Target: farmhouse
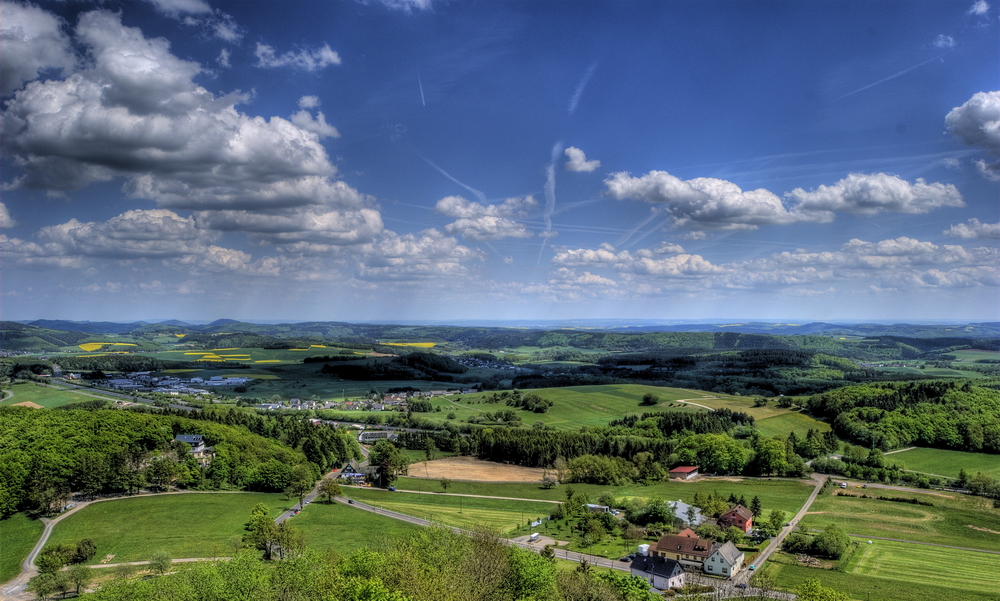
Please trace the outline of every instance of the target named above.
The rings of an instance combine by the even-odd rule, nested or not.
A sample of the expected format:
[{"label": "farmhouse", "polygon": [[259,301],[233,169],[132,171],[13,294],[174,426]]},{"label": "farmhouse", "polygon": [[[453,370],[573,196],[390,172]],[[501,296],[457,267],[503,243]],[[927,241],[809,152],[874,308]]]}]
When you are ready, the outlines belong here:
[{"label": "farmhouse", "polygon": [[190,447],[189,454],[193,455],[203,465],[207,463],[213,455],[214,448],[205,446],[204,440],[202,435],[192,434],[182,434],[176,436],[173,441],[187,443]]},{"label": "farmhouse", "polygon": [[746,533],[750,532],[752,528],[753,516],[752,511],[738,504],[720,516],[719,521],[720,526],[734,526]]},{"label": "farmhouse", "polygon": [[591,504],[585,504],[586,509],[591,513],[611,513],[611,508],[605,505]]},{"label": "farmhouse", "polygon": [[688,528],[675,535],[664,535],[650,552],[654,556],[675,561],[685,568],[694,569],[700,569],[709,574],[731,577],[741,570],[744,560],[744,553],[738,550],[732,542],[717,543],[699,538],[695,532]]},{"label": "farmhouse", "polygon": [[712,574],[730,577],[739,572],[742,567],[744,559],[744,553],[738,549],[732,542],[728,541],[725,543],[716,547],[704,565],[705,572]]},{"label": "farmhouse", "polygon": [[711,556],[713,549],[713,542],[701,538],[691,529],[686,529],[675,535],[666,535],[660,538],[651,552],[655,556],[674,560],[687,567],[703,568],[704,562]]},{"label": "farmhouse", "polygon": [[697,466],[679,466],[669,470],[669,478],[677,478],[685,480],[689,480],[698,476],[698,470]]},{"label": "farmhouse", "polygon": [[672,588],[682,588],[685,584],[685,573],[682,567],[677,561],[657,556],[646,556],[640,555],[634,559],[630,566],[631,573],[648,581],[653,588],[664,590]]}]

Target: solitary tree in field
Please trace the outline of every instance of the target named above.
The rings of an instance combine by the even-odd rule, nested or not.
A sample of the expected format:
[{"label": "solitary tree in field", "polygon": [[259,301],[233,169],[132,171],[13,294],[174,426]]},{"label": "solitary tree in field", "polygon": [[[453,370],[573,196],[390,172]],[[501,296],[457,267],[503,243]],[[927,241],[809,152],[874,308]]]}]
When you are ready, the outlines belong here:
[{"label": "solitary tree in field", "polygon": [[659,399],[657,395],[651,393],[647,393],[643,395],[640,405],[647,406],[654,406],[659,403]]},{"label": "solitary tree in field", "polygon": [[170,569],[172,562],[172,558],[165,552],[159,551],[154,553],[150,560],[149,565],[150,570],[162,576],[164,574]]},{"label": "solitary tree in field", "polygon": [[446,493],[448,489],[451,486],[452,482],[449,478],[443,478],[440,480],[440,484],[442,488]]},{"label": "solitary tree in field", "polygon": [[81,592],[93,579],[93,574],[90,568],[80,564],[75,564],[68,571],[69,580],[76,586],[76,594],[79,596]]},{"label": "solitary tree in field", "polygon": [[333,503],[333,497],[342,495],[342,490],[340,485],[330,478],[325,478],[320,483],[318,490],[319,494],[325,497],[328,504]]}]

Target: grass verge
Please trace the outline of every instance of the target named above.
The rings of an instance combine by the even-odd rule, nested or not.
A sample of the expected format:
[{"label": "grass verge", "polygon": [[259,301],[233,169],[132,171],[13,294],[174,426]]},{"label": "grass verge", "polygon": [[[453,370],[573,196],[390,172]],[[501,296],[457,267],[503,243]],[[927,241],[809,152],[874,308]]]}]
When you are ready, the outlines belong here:
[{"label": "grass verge", "polygon": [[10,517],[0,521],[0,560],[0,583],[6,582],[17,576],[21,569],[21,563],[28,555],[40,537],[44,529],[44,525],[40,520],[30,519],[22,513],[17,513]]}]

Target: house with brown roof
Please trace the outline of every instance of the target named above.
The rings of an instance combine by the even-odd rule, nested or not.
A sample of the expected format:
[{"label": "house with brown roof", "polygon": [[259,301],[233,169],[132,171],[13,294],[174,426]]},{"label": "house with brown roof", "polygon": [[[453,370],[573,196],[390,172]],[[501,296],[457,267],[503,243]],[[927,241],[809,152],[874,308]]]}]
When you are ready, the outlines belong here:
[{"label": "house with brown roof", "polygon": [[702,568],[704,563],[712,554],[713,546],[712,541],[702,539],[689,529],[685,529],[680,535],[664,535],[650,551],[652,555],[675,560],[683,566]]},{"label": "house with brown roof", "polygon": [[752,511],[738,504],[721,515],[718,521],[720,525],[725,527],[732,526],[739,528],[746,533],[750,532],[752,528],[753,516]]}]

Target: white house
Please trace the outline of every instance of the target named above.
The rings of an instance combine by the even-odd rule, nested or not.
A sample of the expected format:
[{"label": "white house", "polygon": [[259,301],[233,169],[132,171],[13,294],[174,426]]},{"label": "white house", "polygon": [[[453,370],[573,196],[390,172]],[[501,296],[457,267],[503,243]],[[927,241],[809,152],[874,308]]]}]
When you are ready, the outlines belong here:
[{"label": "white house", "polygon": [[744,553],[738,549],[733,543],[728,541],[717,547],[703,565],[705,573],[730,577],[741,571],[744,560]]},{"label": "white house", "polygon": [[633,560],[630,567],[631,573],[645,579],[654,588],[661,590],[684,587],[685,581],[685,573],[678,561],[658,556],[640,556]]}]

